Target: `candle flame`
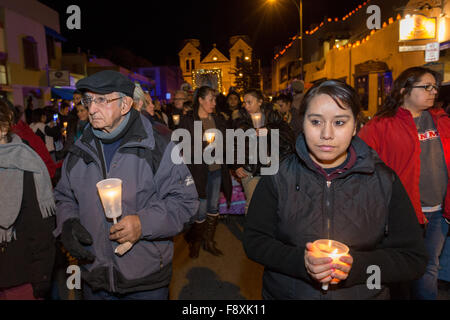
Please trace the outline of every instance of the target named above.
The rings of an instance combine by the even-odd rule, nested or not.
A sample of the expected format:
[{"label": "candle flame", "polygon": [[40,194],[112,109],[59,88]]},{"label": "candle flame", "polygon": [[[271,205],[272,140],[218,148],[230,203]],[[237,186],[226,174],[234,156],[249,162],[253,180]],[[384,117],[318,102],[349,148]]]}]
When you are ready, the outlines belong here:
[{"label": "candle flame", "polygon": [[209,143],[213,142],[215,137],[215,133],[211,132],[209,133],[205,133],[206,139],[208,143]]}]

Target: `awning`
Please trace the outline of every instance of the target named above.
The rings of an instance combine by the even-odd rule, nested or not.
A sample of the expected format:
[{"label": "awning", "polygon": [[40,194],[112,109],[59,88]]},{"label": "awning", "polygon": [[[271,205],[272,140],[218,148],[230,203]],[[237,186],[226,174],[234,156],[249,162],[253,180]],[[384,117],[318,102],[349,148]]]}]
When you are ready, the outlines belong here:
[{"label": "awning", "polygon": [[66,100],[72,100],[75,89],[61,88],[51,88],[52,98],[58,98]]},{"label": "awning", "polygon": [[46,26],[44,26],[46,35],[48,35],[52,37],[56,40],[63,42],[67,42],[67,39],[65,38],[56,31]]}]

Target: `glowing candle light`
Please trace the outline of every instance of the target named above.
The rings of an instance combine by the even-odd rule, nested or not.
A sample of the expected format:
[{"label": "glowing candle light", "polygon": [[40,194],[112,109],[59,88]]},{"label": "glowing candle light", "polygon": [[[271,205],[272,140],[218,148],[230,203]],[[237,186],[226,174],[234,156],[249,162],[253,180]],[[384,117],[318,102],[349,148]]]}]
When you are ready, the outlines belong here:
[{"label": "glowing candle light", "polygon": [[[322,239],[314,241],[313,246],[313,252],[314,256],[319,257],[329,257],[333,259],[332,264],[342,263],[339,261],[340,257],[345,255],[349,252],[349,248],[344,244],[334,240],[326,239]],[[325,283],[321,285],[323,290],[328,290],[329,283]],[[333,279],[330,283],[335,284],[340,281],[337,279]]]},{"label": "glowing candle light", "polygon": [[215,133],[213,132],[206,132],[205,134],[205,138],[208,143],[211,144],[215,139]]},{"label": "glowing candle light", "polygon": [[180,115],[174,115],[172,116],[174,124],[177,125],[179,124],[180,119]]},{"label": "glowing candle light", "polygon": [[114,220],[114,224],[117,223],[117,219],[122,213],[122,209],[121,205],[122,199],[122,180],[113,178],[114,179],[106,179],[99,182],[96,185],[104,208],[106,216]]},{"label": "glowing candle light", "polygon": [[252,113],[251,116],[254,128],[258,128],[262,127],[263,123],[262,122],[262,114],[260,113]]}]

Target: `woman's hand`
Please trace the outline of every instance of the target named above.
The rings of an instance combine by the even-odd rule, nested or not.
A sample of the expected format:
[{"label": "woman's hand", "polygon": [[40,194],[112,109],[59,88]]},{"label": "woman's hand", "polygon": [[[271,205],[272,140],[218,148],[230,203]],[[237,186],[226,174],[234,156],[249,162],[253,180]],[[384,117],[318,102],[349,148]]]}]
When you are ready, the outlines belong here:
[{"label": "woman's hand", "polygon": [[334,271],[332,265],[333,259],[328,257],[318,257],[314,254],[313,247],[312,243],[307,243],[304,257],[306,270],[311,277],[315,280],[322,283],[329,283],[332,279],[331,275]]},{"label": "woman's hand", "polygon": [[328,283],[332,281],[335,283],[347,279],[349,273],[352,267],[353,262],[353,258],[348,254],[344,256],[340,257],[339,262],[333,264],[333,259],[328,257],[318,257],[314,253],[314,249],[312,243],[307,243],[305,253],[305,266],[308,273],[312,278],[319,282],[324,283]]},{"label": "woman's hand", "polygon": [[248,177],[247,176],[247,174],[246,174],[244,169],[241,167],[235,170],[236,174],[240,179]]}]

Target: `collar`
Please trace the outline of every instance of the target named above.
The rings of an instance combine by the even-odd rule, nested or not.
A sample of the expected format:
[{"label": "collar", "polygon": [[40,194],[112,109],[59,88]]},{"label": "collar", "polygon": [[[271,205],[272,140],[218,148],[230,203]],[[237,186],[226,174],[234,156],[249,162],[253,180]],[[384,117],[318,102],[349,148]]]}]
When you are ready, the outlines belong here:
[{"label": "collar", "polygon": [[357,172],[366,173],[372,173],[375,169],[375,164],[379,159],[377,161],[377,156],[372,149],[370,149],[366,143],[362,139],[357,136],[353,137],[349,148],[350,158],[346,166],[329,175],[311,159],[303,133],[298,136],[296,143],[296,152],[299,157],[306,167],[313,171],[318,172],[326,177],[330,176],[333,179],[337,177],[344,177],[349,174]]},{"label": "collar", "polygon": [[[152,126],[149,120],[140,115],[138,111],[134,109],[130,109],[130,117],[122,139],[121,146],[129,142],[140,142],[146,139],[149,139],[150,147],[153,148],[154,146],[154,140],[152,135],[151,137],[146,133],[151,131]],[[85,129],[81,141],[82,142],[89,144],[95,139],[99,139],[94,135],[92,126],[89,124]]]}]

